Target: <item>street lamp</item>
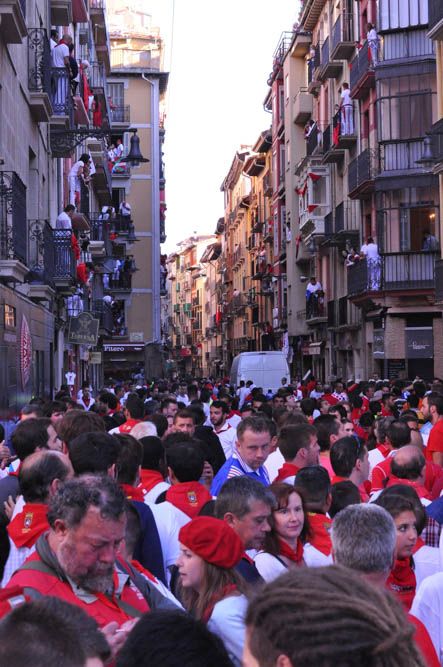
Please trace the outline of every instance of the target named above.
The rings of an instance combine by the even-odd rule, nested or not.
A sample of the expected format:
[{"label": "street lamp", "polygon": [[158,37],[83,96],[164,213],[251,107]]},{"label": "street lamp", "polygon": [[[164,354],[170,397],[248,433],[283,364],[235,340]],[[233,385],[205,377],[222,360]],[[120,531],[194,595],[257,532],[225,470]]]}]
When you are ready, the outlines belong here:
[{"label": "street lamp", "polygon": [[130,140],[130,150],[127,156],[124,157],[124,161],[127,163],[132,164],[133,167],[137,167],[141,163],[146,163],[151,160],[144,158],[140,150],[140,140],[137,134],[137,129],[132,129],[133,135]]},{"label": "street lamp", "polygon": [[432,139],[430,135],[426,135],[423,140],[423,152],[421,157],[417,160],[415,162],[420,165],[425,169],[431,169],[436,161],[433,151]]}]

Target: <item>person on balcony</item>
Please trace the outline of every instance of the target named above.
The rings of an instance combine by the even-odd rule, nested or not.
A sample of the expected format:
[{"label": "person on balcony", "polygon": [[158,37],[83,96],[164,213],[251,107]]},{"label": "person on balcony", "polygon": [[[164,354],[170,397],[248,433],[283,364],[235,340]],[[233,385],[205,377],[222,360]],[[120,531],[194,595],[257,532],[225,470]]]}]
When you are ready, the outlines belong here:
[{"label": "person on balcony", "polygon": [[103,121],[101,104],[99,100],[97,95],[94,95],[92,106],[93,118],[93,126],[96,128],[101,128]]},{"label": "person on balcony", "polygon": [[120,204],[119,208],[119,212],[120,216],[127,218],[131,218],[131,205],[125,200],[123,200]]},{"label": "person on balcony", "polygon": [[[55,113],[61,114],[65,112],[69,90],[68,80],[72,76],[69,57],[69,45],[72,44],[72,37],[68,34],[64,34],[62,38],[51,52],[53,68],[60,70],[55,79],[53,89]],[[67,80],[62,74],[63,69],[68,74]]]},{"label": "person on balcony", "polygon": [[341,95],[341,101],[340,105],[341,115],[340,134],[345,135],[354,135],[353,112],[353,105],[351,97],[348,83],[344,82],[342,85]]},{"label": "person on balcony", "polygon": [[321,283],[317,280],[315,276],[312,276],[306,288],[306,315],[307,319],[308,319],[318,313],[319,295],[324,292]]},{"label": "person on balcony", "polygon": [[425,230],[423,234],[423,241],[422,250],[426,252],[435,252],[439,250],[440,246],[438,239],[432,234],[431,234],[430,230]]},{"label": "person on balcony", "polygon": [[75,44],[71,43],[68,48],[69,48],[69,54],[70,78],[70,82],[72,95],[75,96],[76,94],[77,88],[79,84],[79,69],[77,61],[74,56],[74,45]]},{"label": "person on balcony", "polygon": [[58,36],[58,32],[56,29],[52,29],[50,35],[50,47],[51,55],[53,50],[57,45],[59,40]]},{"label": "person on balcony", "polygon": [[371,23],[367,23],[367,38],[370,54],[372,68],[378,65],[378,60],[379,38],[375,26]]},{"label": "person on balcony", "polygon": [[85,153],[81,155],[79,160],[74,163],[68,175],[69,190],[70,196],[70,204],[74,206],[79,204],[80,200],[81,180],[87,188],[89,182],[89,178],[87,169],[90,161],[90,155]]},{"label": "person on balcony", "polygon": [[64,230],[68,230],[72,231],[72,219],[75,212],[75,207],[69,203],[64,209],[62,213],[60,213],[56,220],[55,229]]},{"label": "person on balcony", "polygon": [[368,237],[367,242],[361,246],[360,255],[366,259],[368,272],[368,289],[373,290],[378,290],[380,286],[381,268],[381,260],[378,249],[378,246],[372,237]]}]

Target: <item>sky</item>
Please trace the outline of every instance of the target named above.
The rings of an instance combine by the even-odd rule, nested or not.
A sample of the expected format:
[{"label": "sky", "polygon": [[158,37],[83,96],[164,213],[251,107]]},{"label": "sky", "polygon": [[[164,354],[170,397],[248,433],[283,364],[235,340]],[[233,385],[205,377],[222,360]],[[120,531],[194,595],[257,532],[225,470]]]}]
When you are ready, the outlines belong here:
[{"label": "sky", "polygon": [[266,81],[272,69],[273,52],[283,31],[290,31],[298,16],[299,0],[225,0],[221,2],[205,0],[160,0],[161,15],[153,9],[154,25],[158,16],[166,48],[165,66],[170,72],[167,96],[165,151],[166,197],[167,207],[166,228],[167,240],[161,251],[169,253],[176,249],[176,244],[194,233],[203,234],[213,233],[218,219],[223,216],[223,197],[220,186],[229,169],[236,150],[243,144],[254,144],[261,132],[270,127],[271,115],[263,110],[263,102],[268,91]]}]

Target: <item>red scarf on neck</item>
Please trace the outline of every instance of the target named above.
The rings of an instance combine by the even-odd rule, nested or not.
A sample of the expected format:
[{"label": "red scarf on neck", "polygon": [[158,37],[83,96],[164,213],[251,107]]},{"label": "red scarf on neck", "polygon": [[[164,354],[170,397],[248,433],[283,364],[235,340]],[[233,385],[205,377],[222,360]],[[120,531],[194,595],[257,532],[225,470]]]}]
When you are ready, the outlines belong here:
[{"label": "red scarf on neck", "polygon": [[31,548],[40,536],[49,529],[47,517],[47,505],[36,503],[26,503],[22,512],[16,515],[13,520],[9,523],[7,529],[9,536],[17,548],[27,547]]},{"label": "red scarf on neck", "polygon": [[205,610],[201,618],[202,622],[207,623],[211,616],[214,608],[216,604],[225,598],[231,595],[238,590],[236,584],[229,584],[224,587],[217,593],[213,597],[210,602],[208,606]]},{"label": "red scarf on neck", "polygon": [[316,513],[308,513],[309,529],[309,535],[307,542],[326,556],[330,556],[332,549],[332,545],[330,535],[329,533],[332,522],[333,521],[324,514]]},{"label": "red scarf on neck", "polygon": [[278,471],[277,477],[273,480],[273,483],[283,482],[289,477],[295,476],[298,472],[301,469],[293,463],[285,462],[282,467]]},{"label": "red scarf on neck", "polygon": [[130,433],[130,432],[135,425],[141,422],[141,420],[139,419],[128,419],[120,426],[119,427],[119,432],[122,433]]},{"label": "red scarf on neck", "polygon": [[158,471],[147,469],[141,469],[140,480],[139,486],[145,494],[152,490],[155,486],[164,481],[162,474]]},{"label": "red scarf on neck", "polygon": [[392,570],[391,571],[386,583],[387,587],[394,592],[398,599],[406,610],[409,611],[415,595],[416,585],[416,577],[411,565],[411,558],[405,558],[403,559],[397,559]]},{"label": "red scarf on neck", "polygon": [[192,481],[173,485],[166,491],[166,500],[183,512],[192,519],[197,516],[204,505],[212,499],[211,495],[203,485],[196,481]]},{"label": "red scarf on neck", "polygon": [[279,548],[279,555],[286,557],[289,560],[299,565],[303,562],[303,545],[300,539],[297,540],[296,550],[293,550],[288,544],[288,543],[281,539],[278,540]]},{"label": "red scarf on neck", "polygon": [[119,484],[120,487],[124,492],[127,499],[133,501],[144,502],[144,497],[143,490],[139,487],[134,487],[130,485],[126,484]]},{"label": "red scarf on neck", "polygon": [[384,458],[385,459],[387,458],[391,450],[391,447],[388,446],[383,444],[379,444],[376,448],[378,449]]}]

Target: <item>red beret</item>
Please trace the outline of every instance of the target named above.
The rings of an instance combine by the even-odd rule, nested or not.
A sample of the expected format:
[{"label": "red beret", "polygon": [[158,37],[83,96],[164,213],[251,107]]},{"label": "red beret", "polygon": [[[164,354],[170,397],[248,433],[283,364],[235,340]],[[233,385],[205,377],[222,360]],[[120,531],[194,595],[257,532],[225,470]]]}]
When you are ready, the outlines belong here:
[{"label": "red beret", "polygon": [[207,562],[222,568],[229,569],[234,567],[240,561],[244,551],[244,547],[242,542],[237,534],[225,521],[211,517],[201,516],[195,518],[180,529],[179,536],[179,541],[186,547]]}]

